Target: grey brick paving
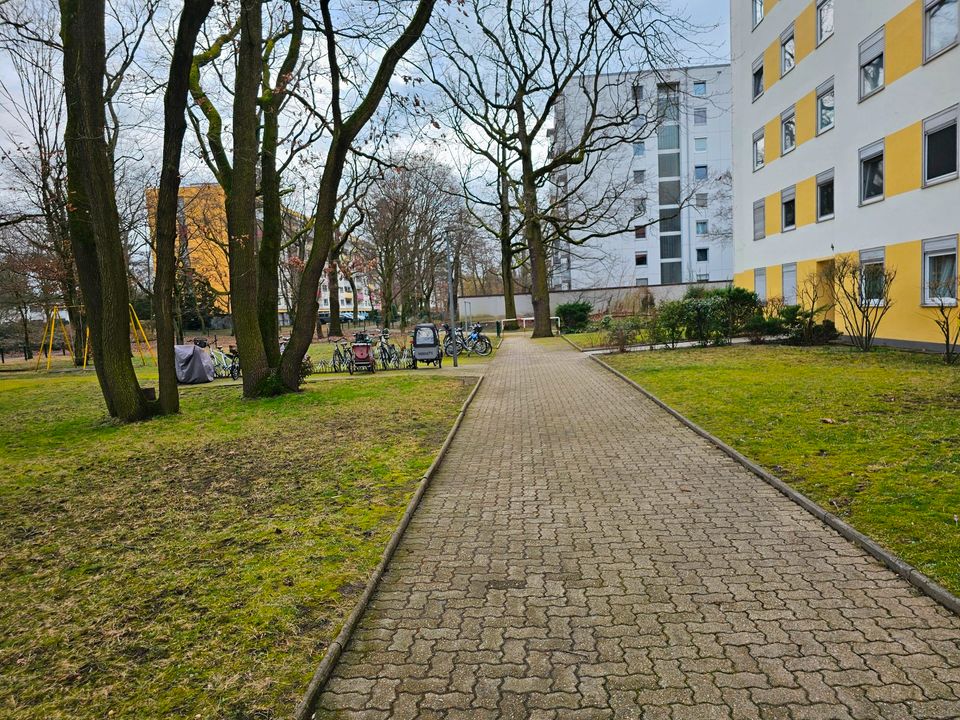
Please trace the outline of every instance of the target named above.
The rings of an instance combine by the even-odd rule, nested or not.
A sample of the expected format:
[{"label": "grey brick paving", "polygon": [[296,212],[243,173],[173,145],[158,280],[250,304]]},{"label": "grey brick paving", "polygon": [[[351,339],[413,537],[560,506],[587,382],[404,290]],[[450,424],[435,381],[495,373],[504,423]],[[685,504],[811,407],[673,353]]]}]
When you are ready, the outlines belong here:
[{"label": "grey brick paving", "polygon": [[360,625],[320,700],[319,718],[534,718],[570,720],[617,718],[690,720],[960,718],[960,620],[924,596],[593,362],[565,347],[512,338],[503,345]]}]

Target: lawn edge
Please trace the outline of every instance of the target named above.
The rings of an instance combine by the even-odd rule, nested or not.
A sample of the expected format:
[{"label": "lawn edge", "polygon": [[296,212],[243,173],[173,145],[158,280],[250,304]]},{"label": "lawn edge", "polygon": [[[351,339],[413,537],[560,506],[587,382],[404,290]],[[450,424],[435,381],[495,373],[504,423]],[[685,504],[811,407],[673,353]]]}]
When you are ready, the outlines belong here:
[{"label": "lawn edge", "polygon": [[630,385],[697,434],[707,440],[741,465],[848,540],[865,551],[930,598],[960,616],[960,598],[941,585],[840,518],[828,512],[821,506],[690,420],[633,380],[611,366],[595,355],[587,355],[590,359]]},{"label": "lawn edge", "polygon": [[422,477],[416,490],[384,550],[380,562],[369,577],[363,592],[335,638],[329,645],[302,698],[295,711],[294,720],[309,720],[315,712],[317,702],[343,651],[352,636],[387,568],[438,467],[447,453],[468,409],[479,389],[484,377],[479,375],[472,390],[462,405],[458,415],[433,461]]}]

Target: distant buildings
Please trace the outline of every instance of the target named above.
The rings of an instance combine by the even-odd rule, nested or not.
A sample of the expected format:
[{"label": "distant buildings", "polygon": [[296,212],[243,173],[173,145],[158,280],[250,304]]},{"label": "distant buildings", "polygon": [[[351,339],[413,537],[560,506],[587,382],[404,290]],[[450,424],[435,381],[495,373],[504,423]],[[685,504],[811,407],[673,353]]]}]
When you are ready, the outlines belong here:
[{"label": "distant buildings", "polygon": [[[182,269],[207,279],[218,296],[217,303],[222,311],[229,313],[229,293],[230,287],[225,197],[222,187],[216,182],[182,186],[179,191],[177,253]],[[285,225],[290,244],[281,255],[279,308],[282,323],[289,321],[288,302],[292,297],[299,263],[309,251],[312,234],[308,233],[304,238],[296,238],[297,231],[303,226],[303,217],[291,210],[285,213]],[[376,291],[370,286],[368,275],[354,272],[358,312],[370,312],[375,306]],[[338,284],[341,312],[352,312],[354,293],[348,278],[341,272]],[[318,295],[321,315],[329,312],[330,294],[327,279],[323,279]],[[152,188],[147,191],[147,204],[150,227],[154,226],[157,190]],[[340,263],[345,267],[349,267],[348,257]]]},{"label": "distant buildings", "polygon": [[[599,112],[610,116],[620,112],[623,123],[642,129],[645,123],[652,129],[644,140],[619,146],[603,153],[602,167],[595,167],[585,182],[572,167],[555,179],[558,194],[575,185],[585,207],[601,207],[603,193],[615,193],[619,199],[607,209],[607,236],[583,240],[592,229],[570,232],[574,242],[556,247],[551,264],[552,290],[568,290],[635,285],[664,285],[732,279],[733,264],[731,169],[732,155],[731,124],[731,70],[727,64],[611,76]],[[562,111],[557,114],[554,143],[561,148],[584,127],[585,100],[581,89],[574,87],[565,93]],[[635,107],[629,114],[621,108]]]},{"label": "distant buildings", "polygon": [[[866,266],[897,271],[890,289],[893,305],[878,327],[879,337],[904,343],[942,342],[933,320],[939,300],[956,303],[958,234],[960,230],[957,129],[960,98],[960,20],[957,0],[733,0],[731,17],[733,76],[735,282],[765,298],[782,297],[788,304],[798,301],[798,287],[829,270],[840,256],[851,257]],[[879,289],[864,283],[865,298]],[[831,313],[843,332],[842,318]]]}]

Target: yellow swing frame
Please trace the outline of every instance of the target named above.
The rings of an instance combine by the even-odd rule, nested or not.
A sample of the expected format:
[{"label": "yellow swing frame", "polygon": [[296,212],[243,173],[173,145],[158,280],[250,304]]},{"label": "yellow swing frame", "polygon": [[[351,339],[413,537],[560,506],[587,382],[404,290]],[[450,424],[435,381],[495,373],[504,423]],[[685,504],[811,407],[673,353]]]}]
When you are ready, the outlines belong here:
[{"label": "yellow swing frame", "polygon": [[[67,346],[73,356],[73,348],[64,322],[60,314],[60,307],[55,304],[49,321],[45,326],[36,368],[39,372],[43,354],[44,343],[48,345],[46,370],[50,370],[56,324],[59,320],[62,333]],[[157,362],[142,324],[132,304],[129,304],[130,323],[142,366],[147,364],[144,352],[144,348],[155,366]],[[88,324],[85,329],[85,337],[82,369],[87,370],[90,345],[90,330]]]}]

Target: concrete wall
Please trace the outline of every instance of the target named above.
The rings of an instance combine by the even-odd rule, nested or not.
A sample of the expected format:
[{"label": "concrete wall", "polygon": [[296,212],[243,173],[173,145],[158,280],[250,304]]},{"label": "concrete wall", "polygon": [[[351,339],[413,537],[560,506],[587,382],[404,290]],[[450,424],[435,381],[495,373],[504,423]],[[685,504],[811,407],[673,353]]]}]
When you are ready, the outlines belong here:
[{"label": "concrete wall", "polygon": [[[614,312],[618,303],[626,311],[639,307],[643,296],[648,295],[657,303],[667,300],[680,299],[691,285],[681,284],[641,287],[629,286],[562,291],[554,291],[550,293],[551,310],[564,303],[585,300],[591,303],[596,313]],[[464,318],[491,319],[504,319],[504,304],[502,295],[483,296],[463,297],[459,299],[459,311]],[[533,317],[533,307],[530,294],[515,295],[517,312],[520,317]],[[711,288],[728,286],[729,282],[699,283],[700,286]]]}]

